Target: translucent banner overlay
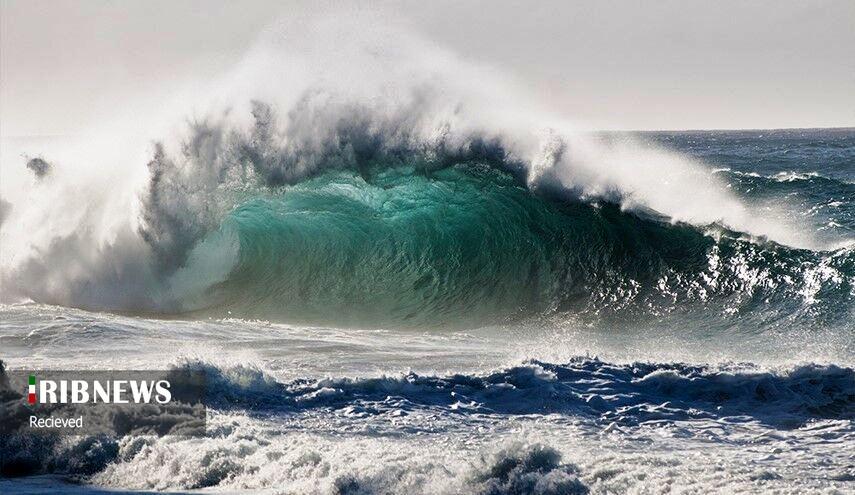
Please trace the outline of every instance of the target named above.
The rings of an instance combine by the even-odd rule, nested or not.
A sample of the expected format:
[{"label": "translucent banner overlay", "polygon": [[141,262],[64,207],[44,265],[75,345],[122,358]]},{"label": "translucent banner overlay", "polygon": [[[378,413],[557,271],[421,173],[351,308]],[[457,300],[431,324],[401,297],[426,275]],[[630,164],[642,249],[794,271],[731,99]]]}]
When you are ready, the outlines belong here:
[{"label": "translucent banner overlay", "polygon": [[8,370],[0,375],[0,436],[43,432],[48,433],[79,435],[105,434],[113,436],[134,435],[165,435],[204,436],[206,420],[206,378],[203,370],[176,369],[172,370],[121,370]]}]

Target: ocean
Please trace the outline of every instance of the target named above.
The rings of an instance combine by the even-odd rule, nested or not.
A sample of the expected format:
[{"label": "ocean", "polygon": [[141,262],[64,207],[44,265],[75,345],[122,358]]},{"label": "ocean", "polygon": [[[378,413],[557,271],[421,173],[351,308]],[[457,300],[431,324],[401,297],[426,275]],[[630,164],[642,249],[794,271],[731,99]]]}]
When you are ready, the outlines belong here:
[{"label": "ocean", "polygon": [[[140,191],[134,229],[116,229],[91,208],[49,230],[49,242],[36,243],[38,213],[55,218],[59,213],[38,204],[64,195],[60,167],[46,158],[47,172],[28,174],[28,203],[4,201],[4,303],[0,308],[0,357],[8,369],[202,369],[208,376],[206,437],[85,436],[0,439],[2,493],[255,491],[266,493],[541,493],[852,493],[855,481],[855,129],[593,133],[580,143],[546,141],[550,163],[540,168],[501,140],[483,137],[426,143],[362,121],[341,121],[326,141],[291,139],[279,148],[269,136],[270,115],[257,103],[254,126],[246,134],[197,125],[177,155],[157,146],[148,163],[149,180]],[[34,248],[20,252],[15,241],[27,229]],[[561,163],[578,154],[589,157],[562,172]],[[627,168],[606,177],[592,173],[618,164]],[[107,223],[113,236],[98,236],[93,226]],[[3,164],[25,169],[26,157]],[[623,166],[626,148],[637,158]],[[34,148],[32,139],[12,145]]]}]

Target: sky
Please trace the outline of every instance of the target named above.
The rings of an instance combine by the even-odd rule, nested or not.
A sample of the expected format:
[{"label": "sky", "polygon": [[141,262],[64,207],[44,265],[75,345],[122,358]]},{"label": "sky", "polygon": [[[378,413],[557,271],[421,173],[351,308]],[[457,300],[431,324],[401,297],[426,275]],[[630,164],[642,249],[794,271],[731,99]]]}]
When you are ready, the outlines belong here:
[{"label": "sky", "polygon": [[[349,3],[350,8],[381,12],[378,17],[395,23],[404,18],[411,28],[467,60],[505,72],[561,114],[594,129],[716,129],[855,126],[855,0],[653,1],[564,1],[554,2],[458,1]],[[269,1],[175,0],[118,1],[96,0],[0,0],[0,132],[3,136],[72,135],[82,127],[106,117],[132,99],[140,101],[173,82],[216,77],[233,67],[267,25],[289,15],[330,15],[323,3]]]}]

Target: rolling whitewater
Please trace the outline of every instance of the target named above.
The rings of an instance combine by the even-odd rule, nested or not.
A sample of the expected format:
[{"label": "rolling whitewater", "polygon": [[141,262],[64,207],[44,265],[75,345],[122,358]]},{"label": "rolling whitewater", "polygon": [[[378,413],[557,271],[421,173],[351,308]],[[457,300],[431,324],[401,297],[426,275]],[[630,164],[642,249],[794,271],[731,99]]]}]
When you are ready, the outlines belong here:
[{"label": "rolling whitewater", "polygon": [[[484,84],[491,75],[409,38],[382,52],[367,50],[379,74],[359,72],[365,52],[325,55],[265,42],[202,100],[171,127],[106,126],[90,138],[4,138],[0,219],[2,287],[0,354],[6,368],[113,369],[202,368],[210,378],[207,438],[99,437],[2,438],[0,492],[241,489],[295,493],[581,493],[716,492],[845,493],[855,479],[855,129],[830,129],[622,133],[581,131],[517,94],[511,84]],[[304,60],[319,58],[338,78],[312,74]],[[430,64],[412,60],[411,53],[430,53]]]}]

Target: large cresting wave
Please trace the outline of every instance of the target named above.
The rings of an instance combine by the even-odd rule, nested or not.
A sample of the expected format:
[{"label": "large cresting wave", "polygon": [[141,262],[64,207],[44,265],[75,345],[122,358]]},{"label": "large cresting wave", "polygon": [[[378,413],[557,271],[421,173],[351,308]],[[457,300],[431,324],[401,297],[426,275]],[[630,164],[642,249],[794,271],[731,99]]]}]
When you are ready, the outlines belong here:
[{"label": "large cresting wave", "polygon": [[[2,223],[4,297],[88,308],[179,315],[211,315],[367,326],[473,325],[566,315],[603,315],[622,319],[689,311],[725,315],[750,311],[763,323],[785,319],[825,323],[852,319],[855,267],[852,245],[826,246],[772,214],[747,207],[708,169],[678,154],[624,140],[601,139],[577,132],[490,70],[468,64],[409,34],[350,31],[351,27],[321,24],[296,37],[299,26],[268,32],[241,65],[200,102],[204,114],[150,146],[157,135],[130,133],[120,140],[139,144],[103,152],[93,148],[99,141],[78,143],[72,152],[30,159],[20,188],[3,190]],[[346,35],[351,44],[325,46]],[[4,168],[26,168],[4,157]],[[128,151],[149,148],[148,158]]]}]

